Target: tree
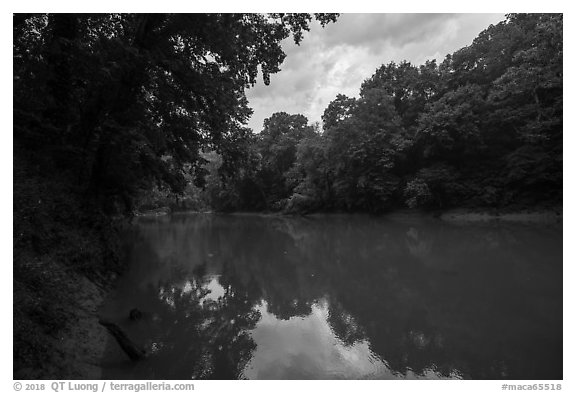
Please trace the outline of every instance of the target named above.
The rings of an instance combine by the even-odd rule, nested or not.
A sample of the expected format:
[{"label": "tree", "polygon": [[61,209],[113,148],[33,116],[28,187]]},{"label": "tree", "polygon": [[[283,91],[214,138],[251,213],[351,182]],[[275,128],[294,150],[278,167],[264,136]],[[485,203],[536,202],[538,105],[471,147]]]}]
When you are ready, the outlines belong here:
[{"label": "tree", "polygon": [[323,124],[323,128],[325,131],[335,126],[340,122],[350,117],[355,107],[356,102],[355,98],[350,98],[342,94],[338,94],[335,100],[331,101],[328,106],[324,111],[322,117]]},{"label": "tree", "polygon": [[379,211],[406,203],[411,207],[444,208],[452,206],[506,206],[512,204],[560,201],[562,186],[562,80],[562,14],[510,14],[505,21],[487,28],[468,46],[450,55],[438,66],[434,60],[417,67],[407,62],[383,64],[361,86],[359,99],[338,95],[323,113],[324,131],[322,135],[303,141],[299,146],[294,174],[299,184],[295,191],[319,202],[328,209]]},{"label": "tree", "polygon": [[296,161],[297,147],[301,140],[314,136],[317,132],[314,127],[308,124],[308,119],[301,114],[291,115],[284,112],[279,112],[264,120],[264,128],[259,135],[258,148],[262,158],[262,165],[260,173],[263,188],[268,200],[268,205],[284,200],[290,196],[295,186],[289,179],[291,169]]},{"label": "tree", "polygon": [[443,95],[439,100],[429,105],[428,111],[419,118],[419,128],[415,137],[416,143],[422,146],[424,158],[429,160],[438,159],[453,163],[464,161],[466,157],[471,158],[483,147],[482,130],[482,116],[486,111],[486,105],[481,87],[475,85],[466,85]]},{"label": "tree", "polygon": [[294,166],[288,175],[289,180],[294,186],[294,194],[302,196],[299,203],[294,200],[292,204],[299,204],[299,206],[292,206],[292,210],[299,210],[322,207],[328,210],[333,204],[333,166],[328,155],[329,139],[318,133],[307,138],[301,140],[297,146],[296,159]]},{"label": "tree", "polygon": [[508,173],[507,181],[508,185],[532,194],[544,190],[550,195],[561,194],[562,186],[563,63],[562,32],[562,15],[547,14],[543,15],[511,15],[510,20],[522,28],[526,36],[526,43],[513,56],[511,65],[502,76],[495,80],[488,99],[494,108],[492,115],[493,122],[499,122],[501,127],[506,127],[516,140],[514,152],[508,152],[505,162]]},{"label": "tree", "polygon": [[[62,168],[73,169],[74,175],[90,193],[108,197],[122,196],[127,202],[137,189],[153,182],[164,182],[178,192],[185,187],[181,171],[183,164],[201,165],[199,148],[209,142],[217,148],[246,122],[251,113],[243,89],[254,84],[260,68],[266,85],[286,57],[279,42],[291,35],[298,44],[313,17],[308,14],[120,14],[79,15],[59,14],[16,17],[14,50],[15,66],[15,140],[28,148],[44,149]],[[337,19],[335,14],[314,14],[322,26]],[[162,156],[171,155],[173,165],[167,165]]]},{"label": "tree", "polygon": [[439,80],[439,75],[436,64],[435,61],[427,61],[423,66],[417,67],[408,62],[404,61],[397,65],[393,62],[378,68],[372,77],[363,82],[361,89],[361,95],[364,90],[375,89],[382,89],[386,94],[392,98],[395,109],[402,120],[402,124],[408,131],[413,131],[419,114],[424,110],[425,104],[431,100],[436,94],[438,90]]},{"label": "tree", "polygon": [[361,97],[353,102],[340,96],[328,106],[331,111],[325,112],[325,118],[329,118],[330,114],[339,113],[338,107],[344,105],[346,116],[337,121],[327,122],[332,127],[325,129],[323,136],[326,140],[326,154],[331,168],[324,170],[326,174],[330,174],[332,186],[327,187],[334,199],[333,206],[338,209],[353,210],[383,211],[393,205],[394,196],[398,189],[399,179],[396,166],[409,145],[409,142],[393,103],[393,99],[384,88],[366,86],[361,92]]}]

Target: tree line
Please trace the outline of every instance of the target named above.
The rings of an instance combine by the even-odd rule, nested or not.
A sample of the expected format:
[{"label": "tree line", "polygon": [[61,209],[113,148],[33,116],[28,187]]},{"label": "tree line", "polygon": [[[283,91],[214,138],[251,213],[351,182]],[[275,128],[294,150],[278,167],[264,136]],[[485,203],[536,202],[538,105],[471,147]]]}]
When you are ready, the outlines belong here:
[{"label": "tree line", "polygon": [[383,212],[394,208],[519,207],[560,203],[562,191],[562,101],[563,19],[561,14],[509,14],[505,20],[484,30],[470,45],[448,55],[439,65],[434,59],[419,66],[406,62],[384,64],[362,83],[358,98],[339,94],[324,110],[321,124],[310,124],[304,115],[279,112],[266,119],[259,134],[246,127],[251,112],[244,90],[254,85],[260,69],[266,84],[285,58],[279,41],[290,36],[299,44],[314,17],[323,25],[336,20],[336,14],[203,14],[157,15],[119,14],[75,15],[63,14],[35,15],[17,14],[14,20],[14,160],[52,180],[56,171],[65,183],[109,214],[130,214],[140,207],[170,204],[197,209],[305,212],[318,210]]},{"label": "tree line", "polygon": [[406,62],[383,64],[362,84],[357,99],[340,94],[327,106],[322,117],[322,125],[309,123],[305,116],[298,114],[276,113],[265,120],[261,133],[238,135],[233,155],[223,156],[218,175],[211,178],[209,202],[219,210],[282,210],[286,212],[337,211],[383,212],[396,208],[442,209],[451,207],[516,208],[560,205],[562,198],[562,141],[563,67],[562,14],[509,14],[504,22],[486,28],[470,45],[450,54],[439,65],[434,59],[419,66]]}]

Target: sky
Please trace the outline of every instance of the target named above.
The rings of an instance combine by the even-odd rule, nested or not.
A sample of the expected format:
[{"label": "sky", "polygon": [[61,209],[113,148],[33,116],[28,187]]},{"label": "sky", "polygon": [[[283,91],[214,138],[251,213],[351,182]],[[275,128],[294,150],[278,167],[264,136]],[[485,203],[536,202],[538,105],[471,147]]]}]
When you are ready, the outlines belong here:
[{"label": "sky", "polygon": [[472,43],[473,39],[484,29],[505,19],[505,14],[481,14],[477,13],[461,14],[340,14],[338,21],[323,28],[315,21],[311,26],[310,32],[306,33],[299,47],[290,38],[283,41],[282,46],[287,56],[279,73],[272,75],[270,86],[265,86],[260,75],[257,84],[247,91],[247,97],[254,112],[248,124],[256,133],[261,131],[264,119],[270,117],[273,113],[282,111],[292,114],[301,113],[311,122],[321,121],[321,114],[338,93],[357,98],[361,83],[372,75],[378,67],[384,64],[406,60],[415,65],[423,64],[427,60],[437,59],[439,63],[449,54]]}]

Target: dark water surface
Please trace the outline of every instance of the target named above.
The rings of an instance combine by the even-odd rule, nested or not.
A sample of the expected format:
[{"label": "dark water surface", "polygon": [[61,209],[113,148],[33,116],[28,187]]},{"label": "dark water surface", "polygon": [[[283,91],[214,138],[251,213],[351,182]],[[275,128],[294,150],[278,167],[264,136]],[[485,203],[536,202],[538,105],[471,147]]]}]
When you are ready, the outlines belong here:
[{"label": "dark water surface", "polygon": [[[139,219],[127,238],[130,269],[120,281],[118,291],[104,304],[101,314],[121,326],[132,339],[146,348],[149,358],[132,364],[111,338],[103,362],[105,379],[184,379],[195,378],[308,379],[367,378],[562,379],[562,225],[528,225],[505,223],[455,225],[424,217],[399,215],[384,217],[333,215],[301,218],[249,215],[178,214],[169,216]],[[142,319],[133,322],[127,316],[133,307],[143,311]]]}]

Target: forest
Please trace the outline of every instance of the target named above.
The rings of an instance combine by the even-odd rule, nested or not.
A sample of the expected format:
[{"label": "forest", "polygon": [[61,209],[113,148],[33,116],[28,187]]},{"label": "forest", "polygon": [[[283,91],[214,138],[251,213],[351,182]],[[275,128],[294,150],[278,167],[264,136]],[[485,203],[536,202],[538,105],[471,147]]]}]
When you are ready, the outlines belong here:
[{"label": "forest", "polygon": [[273,113],[258,131],[246,126],[252,112],[245,93],[261,77],[266,85],[285,59],[280,41],[290,37],[298,44],[313,23],[337,23],[338,14],[15,14],[13,20],[13,113],[14,349],[14,375],[22,375],[56,355],[57,337],[77,317],[71,308],[79,306],[67,295],[77,290],[75,274],[106,286],[124,267],[117,233],[135,215],[157,209],[298,214],[321,212],[355,212],[382,214],[399,209],[438,211],[453,208],[508,210],[555,208],[562,205],[563,93],[563,16],[559,14],[509,14],[503,22],[485,28],[470,45],[446,56],[442,62],[431,60],[419,65],[406,62],[383,64],[359,86],[358,98],[338,94],[324,110],[321,123],[311,122],[302,114]]},{"label": "forest", "polygon": [[[434,60],[418,66],[407,62],[384,64],[362,83],[358,98],[339,95],[325,109],[321,124],[311,124],[300,114],[275,113],[265,121],[260,133],[247,135],[244,143],[236,145],[236,166],[221,164],[219,178],[213,177],[208,184],[210,205],[222,210],[279,210],[287,212],[339,211],[380,213],[400,208],[441,209],[457,207],[516,208],[561,204],[562,186],[562,17],[558,15],[509,15],[507,20],[482,32],[471,45],[449,55],[439,65]],[[230,152],[224,152],[221,157],[227,162]]]},{"label": "forest", "polygon": [[449,55],[439,65],[434,59],[419,66],[406,62],[384,64],[362,83],[357,99],[340,94],[325,108],[321,123],[311,123],[301,114],[275,113],[264,121],[262,129],[256,131],[239,128],[221,143],[210,142],[201,148],[196,165],[188,164],[181,173],[187,180],[181,194],[166,181],[158,181],[153,187],[136,197],[136,210],[169,206],[173,209],[187,209],[229,211],[261,211],[303,214],[322,211],[382,213],[401,208],[437,210],[459,207],[509,210],[560,205],[562,192],[562,15],[509,15],[507,20],[482,32],[471,45]]}]

